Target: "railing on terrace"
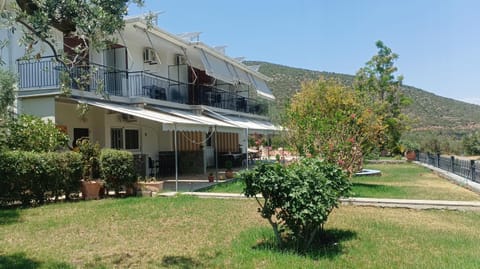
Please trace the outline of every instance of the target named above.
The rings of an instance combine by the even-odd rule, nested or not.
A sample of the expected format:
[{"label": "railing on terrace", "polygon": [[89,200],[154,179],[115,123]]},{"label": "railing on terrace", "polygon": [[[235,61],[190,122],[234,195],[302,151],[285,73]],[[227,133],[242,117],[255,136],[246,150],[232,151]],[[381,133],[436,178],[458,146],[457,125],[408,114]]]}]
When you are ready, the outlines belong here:
[{"label": "railing on terrace", "polygon": [[214,87],[201,85],[196,85],[195,92],[196,94],[195,98],[194,103],[199,105],[203,105],[220,108],[253,114],[266,115],[268,108],[267,104],[259,102],[255,99],[249,98],[230,92],[219,89]]},{"label": "railing on terrace", "polygon": [[417,161],[431,165],[441,169],[455,174],[478,183],[480,183],[480,162],[473,160],[468,160],[456,158],[453,156],[446,157],[439,154],[423,153],[417,152]]},{"label": "railing on terrace", "polygon": [[[20,89],[30,89],[53,88],[60,87],[61,79],[62,74],[70,78],[70,88],[75,89],[79,89],[84,85],[83,90],[94,92],[103,90],[107,94],[112,96],[135,97],[144,97],[184,104],[199,105],[204,105],[253,114],[265,115],[268,109],[267,105],[250,98],[243,97],[237,94],[219,89],[211,86],[197,85],[192,85],[183,83],[143,71],[128,72],[96,64],[91,64],[87,66],[79,66],[71,68],[64,74],[65,68],[51,57],[46,57],[36,60],[18,60],[19,85]],[[194,98],[189,98],[189,88],[194,88],[195,95]]]}]

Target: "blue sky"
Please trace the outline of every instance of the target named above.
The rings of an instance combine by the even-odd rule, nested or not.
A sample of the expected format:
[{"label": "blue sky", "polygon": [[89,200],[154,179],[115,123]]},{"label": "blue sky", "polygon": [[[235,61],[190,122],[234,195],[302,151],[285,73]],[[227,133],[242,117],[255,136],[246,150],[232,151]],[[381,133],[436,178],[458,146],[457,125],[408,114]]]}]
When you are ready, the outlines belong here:
[{"label": "blue sky", "polygon": [[375,0],[300,0],[296,1],[252,0],[233,1],[219,0],[195,1],[169,0],[146,0],[145,6],[141,8],[131,6],[129,10],[131,15],[139,14],[149,11],[163,11],[158,20],[159,27],[172,33],[201,32],[200,41],[212,46],[227,45],[226,54],[232,57],[246,57],[246,60],[257,60],[290,66],[315,70],[351,74],[355,74],[376,52],[375,42],[380,39],[399,56],[397,63],[399,74],[404,75],[404,84],[411,85],[439,95],[465,101],[480,103],[480,1],[472,0],[405,0],[401,1]]}]

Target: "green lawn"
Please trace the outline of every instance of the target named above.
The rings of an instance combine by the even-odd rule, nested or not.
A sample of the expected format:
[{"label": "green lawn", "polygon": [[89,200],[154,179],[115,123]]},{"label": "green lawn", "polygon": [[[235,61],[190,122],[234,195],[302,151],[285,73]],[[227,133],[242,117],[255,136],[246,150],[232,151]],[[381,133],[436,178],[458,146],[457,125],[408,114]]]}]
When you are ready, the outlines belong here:
[{"label": "green lawn", "polygon": [[252,200],[203,199],[182,196],[171,198],[134,198],[57,204],[22,210],[0,210],[0,268],[157,268],[161,267],[178,268],[480,268],[479,231],[480,213],[432,210],[415,210],[346,206],[334,210],[326,226],[326,243],[310,253],[300,254],[286,250],[280,250],[273,245],[273,235],[266,221],[260,218],[256,210],[257,204]]},{"label": "green lawn", "polygon": [[[388,198],[411,199],[453,200],[462,201],[476,201],[480,200],[480,195],[466,189],[438,176],[429,170],[420,166],[410,163],[405,163],[401,164],[369,164],[366,168],[381,170],[382,176],[356,177],[352,178],[353,187],[352,192],[352,197]],[[244,186],[243,181],[236,181],[228,182],[219,184],[205,191],[214,192],[242,193]]]},{"label": "green lawn", "polygon": [[466,189],[438,176],[426,168],[410,163],[402,164],[370,164],[365,168],[376,169],[382,172],[382,176],[358,177],[352,178],[353,186],[353,196],[358,197],[385,198],[397,198],[443,200],[471,201],[480,200],[480,195]]}]

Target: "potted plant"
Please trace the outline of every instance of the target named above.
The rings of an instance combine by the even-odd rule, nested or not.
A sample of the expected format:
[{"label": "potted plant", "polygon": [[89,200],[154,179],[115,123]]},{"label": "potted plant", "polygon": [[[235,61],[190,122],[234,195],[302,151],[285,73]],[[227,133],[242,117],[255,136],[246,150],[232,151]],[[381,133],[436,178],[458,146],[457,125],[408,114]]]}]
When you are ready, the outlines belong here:
[{"label": "potted plant", "polygon": [[402,144],[402,148],[403,146],[405,156],[408,162],[409,161],[415,161],[416,159],[416,153],[419,147],[418,146],[416,143],[408,141],[403,141]]},{"label": "potted plant", "polygon": [[143,183],[145,182],[146,184],[146,181],[137,181],[135,184],[135,192],[137,197],[152,197],[153,195],[153,191],[149,189],[146,185],[142,184]]},{"label": "potted plant", "polygon": [[208,181],[210,182],[214,182],[214,180],[215,178],[213,173],[211,171],[208,176]]},{"label": "potted plant", "polygon": [[231,160],[226,160],[225,163],[225,169],[226,167],[225,176],[228,179],[230,179],[234,177],[233,169],[232,171],[233,164]]},{"label": "potted plant", "polygon": [[82,157],[83,170],[82,171],[82,184],[81,188],[82,196],[84,200],[96,199],[100,199],[100,190],[103,184],[99,179],[100,175],[99,159],[100,151],[100,147],[98,143],[92,144],[87,137],[82,139],[77,141],[78,149]]},{"label": "potted plant", "polygon": [[138,181],[135,183],[135,187],[137,192],[137,196],[139,196],[139,192],[141,193],[146,191],[155,192],[157,193],[162,191],[163,189],[164,182],[162,181],[157,181],[155,178],[151,177],[153,178],[142,180],[144,181]]}]

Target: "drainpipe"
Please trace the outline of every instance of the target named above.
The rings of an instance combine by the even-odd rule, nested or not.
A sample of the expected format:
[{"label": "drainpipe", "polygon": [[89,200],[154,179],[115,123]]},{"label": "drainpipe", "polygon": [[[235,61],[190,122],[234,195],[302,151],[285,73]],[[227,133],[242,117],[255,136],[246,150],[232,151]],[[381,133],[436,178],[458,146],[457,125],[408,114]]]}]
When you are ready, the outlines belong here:
[{"label": "drainpipe", "polygon": [[249,170],[249,151],[248,153],[249,145],[248,136],[249,128],[247,128],[245,129],[246,133],[246,169]]},{"label": "drainpipe", "polygon": [[216,177],[216,181],[218,184],[218,146],[217,148],[218,143],[217,128],[217,126],[215,126],[215,163]]}]

